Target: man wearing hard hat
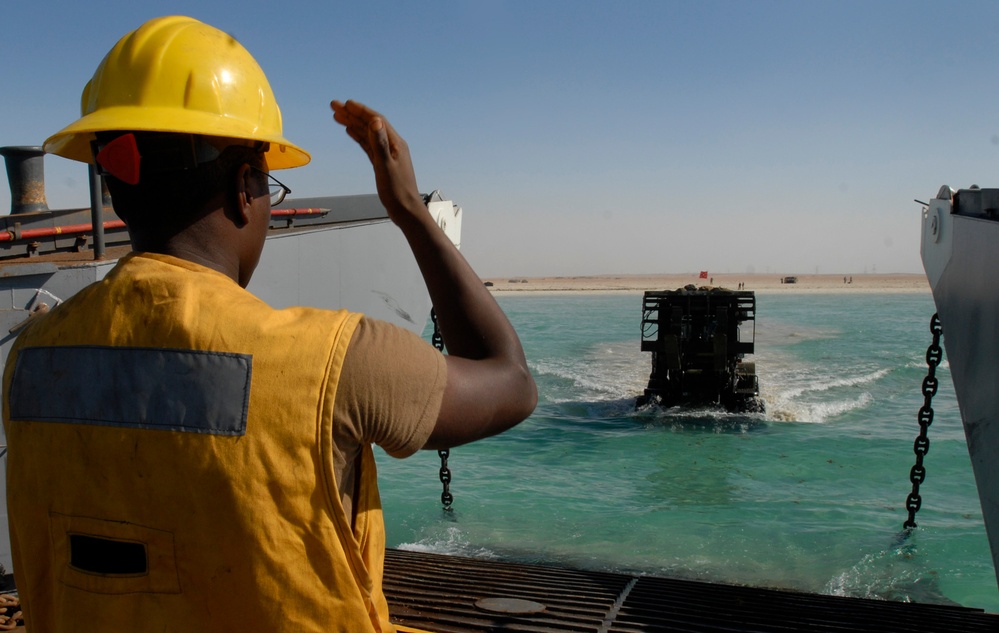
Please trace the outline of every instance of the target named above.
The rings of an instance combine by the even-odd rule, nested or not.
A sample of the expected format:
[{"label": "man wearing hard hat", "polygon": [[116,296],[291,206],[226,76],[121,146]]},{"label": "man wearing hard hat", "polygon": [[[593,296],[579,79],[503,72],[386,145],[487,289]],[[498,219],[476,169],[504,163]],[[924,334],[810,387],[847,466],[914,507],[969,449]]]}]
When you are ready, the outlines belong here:
[{"label": "man wearing hard hat", "polygon": [[382,116],[357,102],[331,102],[334,118],[365,151],[373,164],[379,198],[412,247],[436,308],[449,355],[444,357],[414,334],[357,314],[306,308],[272,309],[245,290],[262,251],[272,206],[287,192],[268,172],[306,164],[310,154],[283,137],[281,115],[266,77],[248,52],[230,36],[190,18],[168,17],[149,21],[120,40],[102,61],[82,95],[83,117],[46,140],[46,151],[96,165],[105,174],[116,211],[126,221],[134,249],[106,277],[33,322],[19,337],[4,374],[4,422],[9,444],[7,483],[15,577],[30,631],[392,631],[381,583],[385,540],[371,443],[400,458],[423,448],[446,448],[501,432],[529,416],[538,397],[518,337],[483,285],[428,213],[417,187],[407,145]]}]

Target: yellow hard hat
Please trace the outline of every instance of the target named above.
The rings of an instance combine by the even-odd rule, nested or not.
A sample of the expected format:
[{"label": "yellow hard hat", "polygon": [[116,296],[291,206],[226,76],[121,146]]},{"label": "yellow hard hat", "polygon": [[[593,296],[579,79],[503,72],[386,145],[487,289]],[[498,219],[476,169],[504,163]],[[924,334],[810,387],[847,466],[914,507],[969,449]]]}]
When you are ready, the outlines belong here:
[{"label": "yellow hard hat", "polygon": [[91,142],[95,132],[122,130],[197,134],[270,143],[265,155],[269,169],[298,167],[311,161],[309,154],[283,137],[281,114],[271,88],[261,68],[245,48],[229,35],[190,17],[170,16],[150,20],[121,39],[105,57],[84,89],[81,100],[82,117],[46,140],[44,151],[75,160],[94,163]]}]

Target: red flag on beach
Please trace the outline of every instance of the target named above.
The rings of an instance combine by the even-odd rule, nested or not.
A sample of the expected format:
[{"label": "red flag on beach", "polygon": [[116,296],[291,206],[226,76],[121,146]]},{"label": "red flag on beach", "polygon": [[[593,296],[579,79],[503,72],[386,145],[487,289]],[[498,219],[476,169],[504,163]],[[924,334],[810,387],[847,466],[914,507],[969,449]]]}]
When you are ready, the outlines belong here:
[{"label": "red flag on beach", "polygon": [[703,279],[707,279],[708,277],[708,271],[700,271],[699,278]]}]

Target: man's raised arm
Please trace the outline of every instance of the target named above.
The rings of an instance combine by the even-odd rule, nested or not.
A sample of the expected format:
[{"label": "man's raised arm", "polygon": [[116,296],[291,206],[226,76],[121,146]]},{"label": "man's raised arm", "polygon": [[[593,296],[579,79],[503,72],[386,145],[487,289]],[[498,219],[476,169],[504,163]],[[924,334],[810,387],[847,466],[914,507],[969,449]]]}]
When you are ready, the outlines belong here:
[{"label": "man's raised arm", "polygon": [[393,221],[402,231],[414,254],[434,305],[443,339],[448,351],[447,361],[448,379],[437,424],[424,448],[430,449],[447,448],[490,436],[512,427],[530,415],[537,403],[537,389],[529,370],[519,338],[503,312],[459,251],[432,218],[418,189],[408,146],[382,115],[359,103],[332,101],[333,117],[366,152],[373,166],[379,198]]}]

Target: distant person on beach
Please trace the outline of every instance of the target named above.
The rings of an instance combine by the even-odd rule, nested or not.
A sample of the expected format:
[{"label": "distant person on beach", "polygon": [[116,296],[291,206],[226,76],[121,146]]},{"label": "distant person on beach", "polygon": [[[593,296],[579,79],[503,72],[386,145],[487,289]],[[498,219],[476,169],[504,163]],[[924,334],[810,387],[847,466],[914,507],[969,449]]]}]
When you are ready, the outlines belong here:
[{"label": "distant person on beach", "polygon": [[332,101],[333,117],[369,156],[380,200],[408,242],[425,278],[449,355],[443,355],[413,333],[353,313],[306,308],[272,309],[245,290],[263,249],[272,207],[288,192],[269,171],[305,165],[311,156],[283,136],[280,113],[267,79],[251,55],[229,35],[187,17],[154,18],[120,40],[104,59],[82,93],[82,117],[45,141],[46,152],[100,166],[118,214],[126,221],[133,248],[105,277],[26,326],[10,354],[4,377],[4,424],[9,444],[7,482],[14,572],[29,631],[393,631],[382,587],[385,535],[375,473],[373,442],[395,457],[464,444],[504,431],[531,415],[538,396],[518,336],[481,281],[431,217],[419,192],[407,144],[383,116],[359,103]]}]

